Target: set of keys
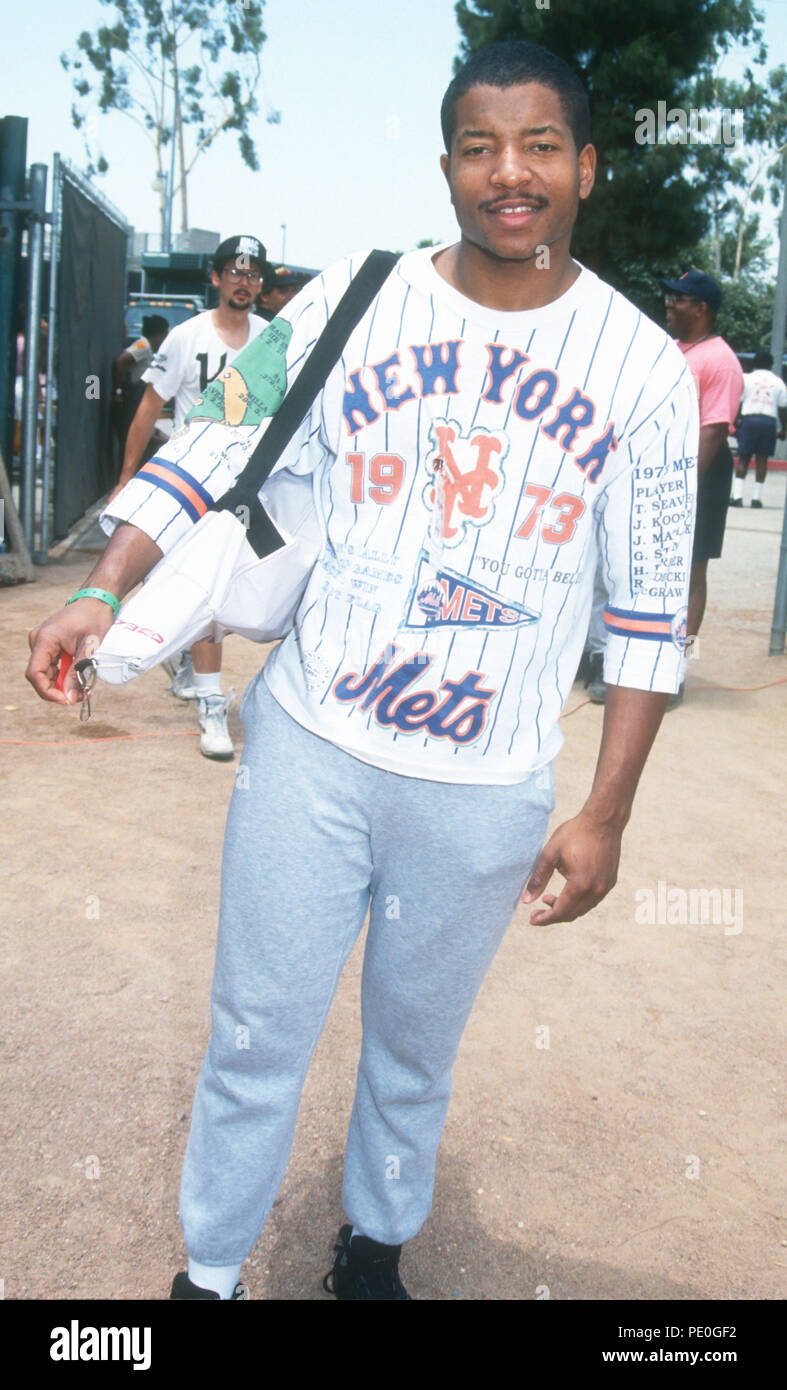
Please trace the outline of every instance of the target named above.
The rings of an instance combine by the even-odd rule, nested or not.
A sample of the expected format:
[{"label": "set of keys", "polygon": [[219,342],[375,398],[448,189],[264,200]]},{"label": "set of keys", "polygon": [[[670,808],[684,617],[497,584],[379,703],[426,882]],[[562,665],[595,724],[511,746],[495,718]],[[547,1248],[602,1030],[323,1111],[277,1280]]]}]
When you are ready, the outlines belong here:
[{"label": "set of keys", "polygon": [[[77,681],[80,689],[83,693],[79,716],[80,722],[87,722],[90,718],[92,713],[91,704],[91,693],[95,683],[97,670],[95,661],[91,658],[83,658],[76,663],[75,670]],[[69,654],[64,652],[61,657],[56,684],[58,690],[63,691],[65,678],[73,662],[73,657]]]}]

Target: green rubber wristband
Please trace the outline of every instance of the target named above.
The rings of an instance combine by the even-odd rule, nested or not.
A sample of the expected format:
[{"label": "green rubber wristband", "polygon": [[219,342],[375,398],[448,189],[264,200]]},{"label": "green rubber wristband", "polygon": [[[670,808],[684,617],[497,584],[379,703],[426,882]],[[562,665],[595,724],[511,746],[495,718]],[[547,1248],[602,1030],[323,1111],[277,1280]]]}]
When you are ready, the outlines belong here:
[{"label": "green rubber wristband", "polygon": [[65,607],[81,598],[94,598],[102,601],[108,604],[112,609],[114,618],[116,618],[121,607],[120,601],[106,590],[98,588],[85,588],[79,590],[67,601]]}]

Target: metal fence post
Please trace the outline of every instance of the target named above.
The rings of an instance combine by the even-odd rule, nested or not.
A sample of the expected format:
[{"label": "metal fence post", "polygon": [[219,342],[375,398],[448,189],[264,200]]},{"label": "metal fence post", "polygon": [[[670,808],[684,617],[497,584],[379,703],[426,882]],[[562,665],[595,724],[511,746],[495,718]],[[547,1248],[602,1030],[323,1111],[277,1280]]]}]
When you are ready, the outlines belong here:
[{"label": "metal fence post", "polygon": [[[781,377],[785,339],[785,320],[787,316],[787,152],[785,152],[783,163],[784,186],[780,228],[780,251],[771,343],[774,371]],[[769,655],[782,655],[785,650],[785,630],[787,626],[787,501],[786,497],[774,607]]]},{"label": "metal fence post", "polygon": [[28,224],[28,259],[29,279],[26,321],[22,434],[21,520],[28,550],[33,553],[35,538],[34,533],[36,470],[36,449],[38,428],[39,354],[44,224],[46,203],[47,165],[35,164],[30,167],[30,194],[32,206]]},{"label": "metal fence post", "polygon": [[769,652],[770,656],[782,655],[785,651],[785,636],[787,628],[787,495],[786,495],[775,598]]},{"label": "metal fence post", "polygon": [[0,120],[0,202],[8,205],[0,210],[0,449],[10,466],[13,450],[13,415],[16,360],[16,336],[19,326],[15,321],[21,240],[23,222],[22,205],[24,201],[27,140],[27,118],[7,115]]},{"label": "metal fence post", "polygon": [[49,545],[49,514],[54,446],[55,364],[56,354],[56,341],[59,327],[57,294],[62,212],[62,173],[59,153],[55,153],[53,159],[52,214],[50,245],[50,275],[45,407],[43,437],[43,467],[41,493],[40,532],[40,551],[34,557],[36,563],[46,564]]}]

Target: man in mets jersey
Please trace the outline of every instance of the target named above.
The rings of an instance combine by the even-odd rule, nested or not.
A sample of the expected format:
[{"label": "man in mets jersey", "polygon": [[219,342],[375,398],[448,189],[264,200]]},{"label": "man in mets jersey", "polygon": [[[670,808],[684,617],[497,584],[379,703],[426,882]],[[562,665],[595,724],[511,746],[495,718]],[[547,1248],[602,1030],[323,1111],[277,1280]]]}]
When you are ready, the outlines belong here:
[{"label": "man in mets jersey", "polygon": [[[513,41],[480,52],[454,78],[443,101],[444,170],[462,236],[457,243],[404,254],[373,303],[277,467],[314,492],[326,536],[294,626],[243,696],[245,777],[233,794],[226,835],[210,1041],[197,1089],[180,1193],[189,1274],[176,1275],[173,1298],[240,1298],[239,1271],[263,1228],[287,1164],[304,1077],[347,956],[370,911],[362,984],[363,1040],[347,1144],[343,1197],[346,1215],[326,1287],[341,1299],[408,1299],[398,1268],[401,1247],[427,1220],[455,1058],[470,1008],[521,896],[538,926],[574,920],[594,907],[612,887],[638,778],[683,665],[698,439],[696,395],[688,366],[666,333],[569,255],[579,201],[592,193],[595,163],[584,90],[564,62],[536,45]],[[230,486],[364,256],[351,256],[312,281],[234,364],[247,383],[248,413],[231,425],[225,396],[211,387],[169,457],[176,478],[191,477],[192,492],[218,496]],[[553,803],[552,763],[561,743],[558,719],[580,659],[599,552],[609,592],[604,728],[596,773],[585,804],[543,844]],[[117,532],[88,582],[122,597],[192,523],[174,497],[143,469],[111,505]],[[110,605],[83,597],[33,633],[29,677],[44,699],[76,699],[76,687],[55,690],[56,661],[110,626]],[[566,879],[561,890],[547,891],[555,869]]]}]

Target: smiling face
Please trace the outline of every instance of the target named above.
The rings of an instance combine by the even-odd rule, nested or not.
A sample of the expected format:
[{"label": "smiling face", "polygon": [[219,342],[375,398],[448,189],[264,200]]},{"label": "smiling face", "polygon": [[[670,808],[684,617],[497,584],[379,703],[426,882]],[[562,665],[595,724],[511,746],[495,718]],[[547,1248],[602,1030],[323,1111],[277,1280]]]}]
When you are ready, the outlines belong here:
[{"label": "smiling face", "polygon": [[680,342],[692,342],[705,335],[713,319],[706,305],[692,296],[669,291],[664,297],[667,331]]},{"label": "smiling face", "polygon": [[544,245],[550,248],[550,258],[568,259],[570,238],[580,201],[592,190],[595,168],[595,150],[588,144],[578,153],[557,92],[539,83],[531,82],[506,88],[477,84],[458,100],[450,153],[440,159],[462,234],[463,245],[491,259],[516,262],[531,260]]}]

